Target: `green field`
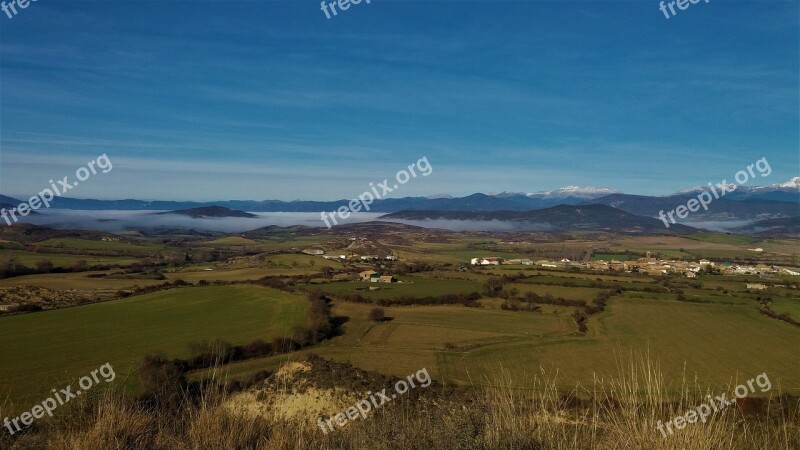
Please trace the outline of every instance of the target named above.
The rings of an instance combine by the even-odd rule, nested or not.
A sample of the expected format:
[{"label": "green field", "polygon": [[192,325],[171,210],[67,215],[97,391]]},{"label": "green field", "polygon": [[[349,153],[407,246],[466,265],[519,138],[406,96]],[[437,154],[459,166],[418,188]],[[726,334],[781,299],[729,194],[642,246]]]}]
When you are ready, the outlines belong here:
[{"label": "green field", "polygon": [[195,283],[202,280],[211,281],[233,281],[256,280],[266,276],[277,275],[300,275],[309,273],[308,270],[300,268],[279,268],[269,269],[256,267],[254,268],[248,268],[228,270],[210,270],[170,272],[165,274],[168,280],[173,281],[180,279],[189,282]]},{"label": "green field", "polygon": [[264,262],[268,267],[272,265],[281,265],[289,267],[296,267],[301,266],[313,268],[329,267],[336,268],[342,268],[344,267],[342,263],[336,260],[330,260],[316,256],[301,254],[280,254],[276,255],[270,255],[265,258]]},{"label": "green field", "polygon": [[796,298],[789,298],[772,296],[771,308],[776,312],[780,314],[785,313],[789,314],[795,321],[800,321],[800,299]]},{"label": "green field", "polygon": [[566,275],[561,276],[543,275],[535,275],[519,280],[518,283],[531,284],[535,285],[538,284],[557,285],[554,287],[592,287],[598,282],[602,282],[604,287],[599,289],[609,289],[608,283],[613,282],[613,288],[623,288],[633,290],[642,290],[647,288],[651,288],[657,286],[652,283],[652,278],[642,276],[632,277],[614,277],[608,276],[586,277],[570,277]]},{"label": "green field", "polygon": [[592,261],[600,261],[598,260],[610,261],[614,260],[619,261],[627,261],[631,259],[628,255],[622,254],[597,253],[596,253],[592,257]]},{"label": "green field", "polygon": [[38,242],[33,245],[45,248],[49,248],[83,250],[91,250],[116,251],[136,253],[151,253],[157,251],[167,249],[163,246],[149,243],[142,243],[136,244],[124,242],[93,240],[74,238],[56,238]]},{"label": "green field", "polygon": [[[403,283],[373,283],[358,281],[335,282],[313,285],[329,295],[339,296],[349,294],[359,294],[365,298],[374,300],[381,299],[386,299],[406,296],[416,298],[432,297],[450,294],[468,294],[472,292],[482,292],[484,289],[482,284],[477,281],[445,279],[434,279],[417,276],[407,276],[398,278]],[[369,291],[369,287],[379,287],[379,290]]]},{"label": "green field", "polygon": [[420,275],[431,278],[454,279],[467,280],[480,282],[484,282],[493,277],[492,275],[472,271],[438,270],[436,271],[420,273]]},{"label": "green field", "polygon": [[540,275],[531,275],[525,280],[538,280],[562,282],[565,281],[576,282],[576,280],[580,280],[615,281],[627,283],[652,283],[655,278],[640,274],[629,274],[609,275],[602,272],[590,273],[562,272],[553,270],[549,270]]},{"label": "green field", "polygon": [[584,300],[589,301],[596,297],[604,289],[584,287],[571,287],[548,285],[540,285],[528,283],[510,283],[505,285],[504,290],[509,290],[513,288],[519,290],[519,295],[523,296],[529,292],[543,296],[549,294],[555,297],[562,297],[567,299]]},{"label": "green field", "polygon": [[296,249],[296,250],[305,249],[311,247],[317,247],[326,239],[322,237],[312,236],[304,236],[300,237],[292,237],[288,238],[280,237],[264,238],[256,240],[261,244],[260,248],[264,251],[289,250]]},{"label": "green field", "polygon": [[[71,383],[91,370],[107,362],[111,363],[119,378],[117,383],[126,383],[125,378],[145,355],[164,350],[170,357],[187,357],[189,343],[219,338],[238,344],[247,343],[259,338],[267,340],[286,335],[293,326],[306,324],[307,303],[304,298],[280,291],[254,286],[243,285],[184,288],[172,289],[121,300],[31,314],[0,317],[0,342],[13,343],[4,347],[0,376],[0,397],[20,401],[42,394],[50,388]],[[127,384],[134,385],[134,375],[127,378]]]},{"label": "green field", "polygon": [[710,232],[699,232],[701,233],[696,233],[686,236],[686,238],[710,243],[733,244],[750,244],[754,242],[757,242],[761,239],[753,237],[738,235]]},{"label": "green field", "polygon": [[43,274],[22,276],[4,279],[0,279],[0,287],[23,286],[36,286],[50,289],[103,290],[125,290],[130,289],[137,285],[142,287],[154,285],[163,283],[163,280],[146,279],[130,279],[96,278],[89,277],[90,274],[100,274],[114,272],[118,270],[112,270],[110,271],[99,271],[72,273],[54,274]]},{"label": "green field", "polygon": [[250,239],[245,238],[238,236],[228,236],[226,237],[220,238],[208,241],[203,241],[195,243],[195,245],[200,246],[208,246],[217,247],[234,246],[238,247],[243,246],[259,246],[260,242]]},{"label": "green field", "polygon": [[[780,384],[782,392],[800,393],[800,361],[796,356],[800,335],[797,328],[763,316],[754,307],[708,304],[696,304],[666,300],[649,300],[614,298],[605,313],[590,318],[589,333],[585,336],[575,335],[575,325],[569,316],[570,307],[546,313],[512,312],[456,306],[411,306],[385,308],[386,313],[392,320],[378,324],[366,320],[370,305],[337,302],[334,313],[350,318],[344,326],[346,334],[314,348],[287,357],[295,358],[309,351],[337,361],[349,362],[366,369],[399,376],[425,366],[433,376],[445,383],[467,384],[478,383],[486,377],[492,378],[502,367],[518,379],[524,379],[544,369],[553,373],[558,370],[561,388],[568,389],[576,383],[591,386],[593,378],[618,374],[617,360],[630,360],[631,354],[646,354],[660,365],[670,383],[676,382],[684,371],[691,381],[697,374],[699,383],[722,389],[735,378],[749,378],[766,371],[776,387]],[[232,378],[246,377],[258,370],[274,367],[287,359],[286,355],[242,362],[227,367]],[[448,343],[456,347],[449,350],[444,347]]]},{"label": "green field", "polygon": [[397,246],[393,247],[399,254],[401,258],[417,260],[432,263],[451,263],[469,262],[472,258],[484,256],[494,256],[508,259],[523,258],[527,256],[523,254],[507,251],[484,250],[479,248],[470,248],[469,245],[481,242],[487,242],[486,240],[472,239],[466,240],[456,240],[446,243],[416,242],[408,246]]},{"label": "green field", "polygon": [[126,257],[117,257],[85,255],[77,255],[58,253],[39,253],[20,250],[16,250],[0,249],[0,260],[8,260],[14,258],[19,263],[28,267],[35,267],[37,263],[42,260],[47,260],[51,262],[54,267],[60,267],[64,268],[73,266],[78,260],[84,260],[89,266],[100,265],[118,265],[125,266],[136,262],[136,258]]},{"label": "green field", "polygon": [[295,354],[251,360],[233,364],[227,367],[229,377],[243,378],[258,370],[275,367],[279,362],[312,352],[337,361],[352,363],[366,369],[399,376],[427,367],[430,371],[444,377],[443,382],[451,381],[439,366],[445,354],[463,354],[457,350],[446,350],[445,345],[449,343],[457,347],[467,347],[496,346],[525,340],[570,334],[576,329],[569,315],[570,309],[563,309],[559,314],[529,313],[519,313],[483,308],[469,308],[457,305],[392,307],[385,308],[386,315],[392,319],[381,323],[370,322],[367,318],[371,305],[343,302],[337,302],[333,311],[335,315],[347,317],[348,321],[344,325],[344,334],[313,348]]},{"label": "green field", "polygon": [[651,358],[660,362],[667,377],[675,379],[685,370],[691,380],[696,373],[701,384],[723,386],[734,377],[749,377],[767,371],[774,383],[780,380],[784,392],[800,393],[800,363],[795,350],[800,344],[800,335],[796,328],[764,317],[753,308],[694,304],[670,301],[626,300],[614,299],[603,315],[592,317],[589,324],[590,333],[587,337],[547,341],[528,340],[503,346],[476,349],[467,356],[446,355],[450,373],[459,381],[467,382],[467,373],[491,373],[500,364],[518,374],[533,371],[540,367],[561,372],[565,383],[574,382],[591,385],[593,375],[604,376],[616,374],[616,358],[629,358],[630,352],[649,353]]}]

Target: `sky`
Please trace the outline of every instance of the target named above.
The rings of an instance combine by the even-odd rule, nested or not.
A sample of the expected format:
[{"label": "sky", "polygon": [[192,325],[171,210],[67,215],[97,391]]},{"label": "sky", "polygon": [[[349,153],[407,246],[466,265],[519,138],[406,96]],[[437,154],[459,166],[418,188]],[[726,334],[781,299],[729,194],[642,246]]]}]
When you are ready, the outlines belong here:
[{"label": "sky", "polygon": [[365,0],[328,19],[317,1],[99,1],[37,0],[11,18],[0,12],[0,193],[26,199],[67,175],[73,181],[76,169],[105,153],[114,166],[111,172],[94,175],[65,195],[76,198],[213,201],[230,199],[331,200],[354,197],[425,156],[433,169],[429,176],[413,178],[390,196],[545,191],[568,185],[604,187],[628,193],[664,195],[693,186],[733,179],[735,173],[765,156],[773,172],[751,184],[777,184],[800,175],[800,6],[797,1],[701,1],[667,19],[656,1],[441,1]]}]

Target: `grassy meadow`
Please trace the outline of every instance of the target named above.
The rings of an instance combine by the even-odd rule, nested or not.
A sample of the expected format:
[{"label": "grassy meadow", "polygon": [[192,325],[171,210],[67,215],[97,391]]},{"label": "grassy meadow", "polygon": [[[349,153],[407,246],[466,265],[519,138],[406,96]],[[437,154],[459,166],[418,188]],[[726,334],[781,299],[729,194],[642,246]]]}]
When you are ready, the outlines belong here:
[{"label": "grassy meadow", "polygon": [[[247,343],[259,338],[266,340],[287,335],[292,326],[305,324],[307,303],[302,297],[263,287],[241,285],[179,288],[108,302],[31,314],[0,317],[0,341],[15,343],[3,349],[3,363],[0,367],[0,397],[17,401],[30,400],[52,388],[73,382],[78,377],[106,362],[111,363],[121,380],[131,373],[145,355],[162,351],[173,357],[188,357],[188,344],[218,338],[237,344]],[[134,375],[126,383],[134,384]]]},{"label": "grassy meadow", "polygon": [[[420,276],[399,277],[399,283],[373,283],[357,281],[334,282],[317,285],[322,291],[333,296],[340,296],[350,294],[358,294],[368,299],[373,300],[401,297],[410,297],[419,298],[452,294],[468,294],[472,292],[479,292],[483,290],[482,284],[476,281],[464,280],[442,279],[437,280]],[[380,289],[370,291],[370,287]]]},{"label": "grassy meadow", "polygon": [[445,384],[468,385],[478,379],[495,376],[501,368],[520,380],[539,370],[558,371],[564,390],[578,383],[589,386],[596,377],[607,377],[616,373],[619,360],[634,353],[647,354],[661,365],[667,377],[696,379],[704,386],[722,387],[737,377],[751,377],[766,371],[787,392],[800,393],[800,362],[794,349],[800,347],[800,334],[795,327],[772,320],[750,307],[681,302],[672,300],[615,299],[605,313],[590,318],[589,333],[585,336],[577,335],[571,316],[572,308],[550,307],[548,312],[514,312],[458,306],[399,306],[384,308],[390,321],[375,323],[367,320],[371,305],[337,302],[333,313],[346,317],[345,334],[319,346],[296,354],[235,363],[226,368],[232,377],[245,378],[260,369],[275,367],[281,362],[312,352],[339,362],[348,362],[366,369],[399,376],[418,366],[426,366],[431,374]]},{"label": "grassy meadow", "polygon": [[79,261],[84,260],[89,266],[100,265],[115,265],[126,266],[134,263],[137,259],[130,257],[98,256],[88,255],[75,255],[64,253],[56,253],[34,252],[20,250],[0,249],[0,260],[14,259],[19,263],[29,267],[35,267],[38,262],[43,260],[50,261],[54,267],[61,268],[67,268],[72,266]]}]

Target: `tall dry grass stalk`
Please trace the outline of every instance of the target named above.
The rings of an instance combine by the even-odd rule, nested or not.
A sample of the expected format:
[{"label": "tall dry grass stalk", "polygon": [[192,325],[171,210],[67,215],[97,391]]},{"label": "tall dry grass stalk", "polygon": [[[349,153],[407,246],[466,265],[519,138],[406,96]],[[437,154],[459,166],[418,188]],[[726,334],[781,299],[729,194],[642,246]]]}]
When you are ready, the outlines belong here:
[{"label": "tall dry grass stalk", "polygon": [[[558,391],[557,376],[543,372],[520,384],[502,366],[496,375],[485,380],[481,386],[487,411],[484,434],[486,448],[607,449],[800,449],[800,433],[797,422],[800,412],[796,399],[793,405],[779,397],[780,412],[767,409],[762,415],[746,415],[735,405],[711,414],[704,423],[697,421],[664,436],[657,428],[658,421],[665,423],[709,401],[706,396],[733,392],[734,384],[722,390],[705,390],[695,382],[691,385],[684,376],[675,387],[667,383],[658,365],[645,355],[631,356],[626,359],[617,359],[618,376],[607,379],[596,378],[591,387],[577,386],[570,392]],[[769,406],[775,402],[764,401]],[[778,396],[771,392],[773,399]]]},{"label": "tall dry grass stalk", "polygon": [[[178,407],[143,407],[117,392],[108,391],[93,399],[83,399],[61,414],[19,437],[0,437],[0,448],[21,449],[95,450],[106,449],[168,449],[172,450],[239,449],[272,450],[287,449],[576,449],[800,449],[797,419],[800,414],[796,401],[790,410],[781,402],[772,402],[780,408],[760,417],[745,415],[735,407],[709,417],[706,423],[693,423],[665,438],[655,427],[658,420],[667,421],[702,403],[706,395],[730,391],[705,391],[683,378],[674,386],[668,384],[659,369],[646,355],[617,360],[619,375],[610,379],[596,379],[591,387],[578,386],[566,392],[558,388],[557,375],[542,371],[523,380],[516,379],[501,366],[495,376],[485,378],[478,386],[451,391],[430,390],[415,400],[401,399],[372,412],[369,416],[324,435],[316,425],[316,417],[288,418],[268,415],[261,417],[240,413],[222,406],[228,398],[225,389],[208,389],[193,397],[185,395]],[[221,369],[211,374],[218,381],[224,381],[226,374]]]}]

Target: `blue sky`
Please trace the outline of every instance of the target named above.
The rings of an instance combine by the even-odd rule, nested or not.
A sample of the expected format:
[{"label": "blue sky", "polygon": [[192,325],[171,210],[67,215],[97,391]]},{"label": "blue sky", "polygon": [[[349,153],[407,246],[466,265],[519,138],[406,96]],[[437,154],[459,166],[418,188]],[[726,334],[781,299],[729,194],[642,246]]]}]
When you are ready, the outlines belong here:
[{"label": "blue sky", "polygon": [[426,155],[434,173],[403,185],[393,196],[548,190],[567,185],[608,187],[630,193],[667,194],[686,187],[720,181],[764,156],[774,171],[757,184],[779,183],[800,174],[799,2],[701,2],[667,20],[655,1],[597,2],[363,1],[327,20],[317,0],[265,1],[85,1],[39,0],[10,20],[0,12],[0,193],[27,198],[105,152],[115,168],[69,191],[72,197],[198,200],[247,199],[349,199]]}]

